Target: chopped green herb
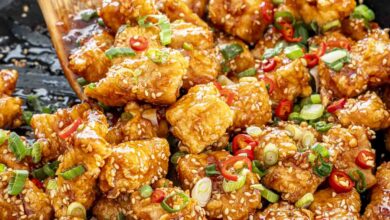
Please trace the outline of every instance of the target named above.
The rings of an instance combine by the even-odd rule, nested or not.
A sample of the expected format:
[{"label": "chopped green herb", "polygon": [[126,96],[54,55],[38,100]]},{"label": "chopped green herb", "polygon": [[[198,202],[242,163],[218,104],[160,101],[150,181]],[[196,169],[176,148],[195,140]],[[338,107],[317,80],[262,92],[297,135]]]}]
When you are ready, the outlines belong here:
[{"label": "chopped green herb", "polygon": [[146,52],[146,56],[155,63],[159,64],[163,64],[166,63],[169,57],[169,53],[167,51],[158,49],[150,49]]},{"label": "chopped green herb", "polygon": [[81,77],[79,77],[78,79],[77,77],[77,82],[80,86],[84,86],[88,84],[88,82],[85,78]]},{"label": "chopped green herb", "polygon": [[223,56],[226,61],[229,61],[233,59],[237,56],[243,52],[243,49],[241,45],[237,43],[232,44],[225,45],[221,48],[221,52]]},{"label": "chopped green herb", "polygon": [[266,49],[263,55],[262,59],[268,59],[277,55],[281,53],[283,49],[286,45],[286,42],[285,41],[281,41],[277,43],[274,48],[270,48]]},{"label": "chopped green herb", "polygon": [[94,18],[98,17],[97,11],[92,9],[87,9],[82,11],[81,10],[80,15],[82,20],[86,22],[87,22],[93,19]]},{"label": "chopped green herb", "polygon": [[14,132],[11,132],[8,138],[8,147],[10,151],[14,154],[18,161],[20,161],[24,159],[27,154],[27,149],[24,143],[21,139],[19,135]]},{"label": "chopped green herb", "polygon": [[22,114],[22,118],[24,122],[28,125],[30,125],[30,124],[33,114],[31,111],[23,111]]},{"label": "chopped green herb", "polygon": [[239,78],[253,76],[256,74],[256,69],[254,68],[250,68],[246,70],[242,72],[241,72],[237,75]]},{"label": "chopped green herb", "polygon": [[105,55],[111,60],[117,57],[128,56],[135,56],[136,54],[133,49],[125,47],[119,48],[121,47],[113,47],[105,51]]}]

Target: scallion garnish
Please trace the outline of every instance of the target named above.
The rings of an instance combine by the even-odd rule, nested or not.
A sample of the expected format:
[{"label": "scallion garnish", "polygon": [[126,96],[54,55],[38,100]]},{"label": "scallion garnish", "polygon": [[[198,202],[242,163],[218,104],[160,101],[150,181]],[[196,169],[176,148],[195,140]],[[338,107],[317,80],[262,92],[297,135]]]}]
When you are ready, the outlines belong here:
[{"label": "scallion garnish", "polygon": [[105,51],[105,55],[111,60],[117,57],[126,56],[135,56],[136,54],[133,49],[126,47],[113,47]]},{"label": "scallion garnish", "polygon": [[155,63],[159,64],[163,64],[167,62],[169,55],[169,53],[167,51],[158,49],[150,49],[146,52],[146,56]]},{"label": "scallion garnish", "polygon": [[277,163],[278,161],[278,149],[276,145],[271,143],[270,143],[266,145],[264,149],[264,161],[265,165],[270,166],[271,166]]},{"label": "scallion garnish", "polygon": [[98,17],[97,11],[92,9],[88,9],[81,11],[80,14],[82,20],[86,22],[87,22],[96,17]]},{"label": "scallion garnish", "polygon": [[328,158],[330,155],[328,150],[323,146],[319,144],[316,144],[312,149],[314,152],[324,158]]},{"label": "scallion garnish", "polygon": [[224,45],[220,50],[222,54],[222,55],[226,61],[229,61],[233,59],[237,56],[243,52],[243,49],[241,45],[237,43],[233,43],[233,44]]},{"label": "scallion garnish", "polygon": [[375,13],[369,8],[366,5],[362,4],[358,6],[354,9],[354,11],[351,16],[354,18],[363,19],[368,22],[374,20],[375,18]]},{"label": "scallion garnish", "polygon": [[284,47],[284,52],[289,59],[294,60],[299,58],[305,55],[304,54],[304,53],[301,47],[296,44],[285,48]]},{"label": "scallion garnish", "polygon": [[85,78],[81,77],[79,77],[78,79],[77,77],[77,82],[80,86],[84,86],[88,84],[88,82]]},{"label": "scallion garnish", "polygon": [[295,204],[296,207],[299,208],[303,208],[307,207],[314,201],[314,197],[312,193],[306,193],[305,195],[298,200]]},{"label": "scallion garnish", "polygon": [[139,190],[140,194],[142,198],[149,198],[152,194],[153,190],[151,186],[149,185],[146,185],[142,186]]},{"label": "scallion garnish", "polygon": [[320,122],[316,122],[314,125],[315,129],[320,132],[325,132],[329,130],[331,127],[332,129],[333,124],[331,123],[327,123],[324,121],[318,121]]},{"label": "scallion garnish", "polygon": [[0,145],[4,144],[8,137],[6,132],[5,131],[0,129]]},{"label": "scallion garnish", "polygon": [[261,164],[258,160],[253,160],[252,163],[252,172],[258,174],[260,177],[264,177],[262,176],[266,175],[267,171],[264,169],[263,168]]},{"label": "scallion garnish", "polygon": [[205,171],[207,176],[218,175],[222,174],[216,169],[216,164],[211,164],[207,166],[206,167]]},{"label": "scallion garnish", "polygon": [[102,18],[98,18],[97,23],[100,25],[98,26],[105,27],[105,24],[103,19]]},{"label": "scallion garnish", "polygon": [[[144,16],[137,20],[140,27],[144,27],[145,28],[155,25],[159,26],[160,30],[160,40],[162,45],[167,45],[171,43],[172,33],[170,22],[166,15],[149,15],[145,16]],[[150,22],[147,21],[148,18],[153,18],[158,20],[156,24],[154,24]]]},{"label": "scallion garnish", "polygon": [[295,25],[295,18],[292,14],[291,12],[287,11],[276,11],[274,15],[274,23],[275,27],[279,30],[282,30],[283,28],[280,24],[281,21],[287,20],[291,25]]},{"label": "scallion garnish", "polygon": [[4,172],[7,168],[7,166],[5,164],[1,163],[0,164],[0,173]]},{"label": "scallion garnish", "polygon": [[243,169],[238,176],[238,177],[236,181],[231,180],[227,180],[225,177],[223,180],[222,186],[224,191],[225,192],[231,192],[239,189],[243,187],[246,181],[247,172],[248,174],[249,170],[247,169]]},{"label": "scallion garnish", "polygon": [[[367,187],[366,178],[363,172],[358,169],[356,169],[349,172],[349,174],[350,178],[355,182],[356,190],[360,193],[364,192],[365,191]],[[355,177],[358,176],[358,178]]]},{"label": "scallion garnish", "polygon": [[25,111],[22,112],[22,118],[24,122],[28,125],[30,125],[31,120],[33,116],[33,112],[25,110]]},{"label": "scallion garnish", "polygon": [[302,146],[306,149],[310,147],[314,144],[316,140],[314,135],[309,131],[305,131],[304,133],[303,131],[301,142]]},{"label": "scallion garnish", "polygon": [[336,20],[329,22],[322,26],[322,31],[325,32],[326,32],[333,29],[341,27],[341,22],[339,20]]},{"label": "scallion garnish", "polygon": [[39,100],[39,97],[36,95],[29,95],[26,97],[27,103],[27,105],[31,107],[34,111],[38,112],[42,112],[42,108],[41,104]]},{"label": "scallion garnish", "polygon": [[14,175],[11,179],[8,186],[8,194],[15,196],[19,194],[23,190],[25,183],[25,182],[28,177],[28,171],[26,170],[14,170]]},{"label": "scallion garnish", "polygon": [[297,112],[293,112],[289,114],[288,119],[289,121],[293,121],[297,123],[301,122],[302,121],[304,120],[301,118],[299,113]]},{"label": "scallion garnish", "polygon": [[324,109],[323,105],[321,104],[310,104],[308,105],[304,105],[302,109],[301,110],[300,115],[302,119],[307,120],[314,120],[319,118],[323,115]]},{"label": "scallion garnish", "polygon": [[253,76],[256,74],[256,69],[254,68],[250,68],[246,70],[241,72],[237,75],[239,78]]},{"label": "scallion garnish", "polygon": [[86,210],[84,206],[81,203],[77,202],[73,202],[68,206],[67,211],[67,216],[70,216],[83,219],[86,219]]},{"label": "scallion garnish", "polygon": [[72,180],[77,177],[83,174],[86,170],[84,166],[82,165],[78,165],[76,166],[71,168],[65,171],[60,174],[64,179],[68,180]]},{"label": "scallion garnish", "polygon": [[204,207],[205,207],[210,199],[212,190],[212,182],[210,178],[206,177],[203,178],[197,181],[191,192],[191,197],[197,201],[199,206]]},{"label": "scallion garnish", "polygon": [[33,162],[34,163],[38,163],[41,159],[41,147],[39,142],[35,142],[32,146],[32,150],[31,155]]},{"label": "scallion garnish", "polygon": [[278,202],[279,198],[279,195],[268,189],[264,187],[264,188],[265,189],[261,190],[261,196],[271,203],[274,203]]},{"label": "scallion garnish", "polygon": [[286,42],[285,41],[281,41],[277,43],[274,48],[270,48],[266,49],[263,55],[262,59],[268,59],[273,57],[277,55],[282,52],[282,49],[286,46]]},{"label": "scallion garnish", "polygon": [[294,27],[295,31],[294,33],[294,37],[297,38],[301,37],[303,39],[300,42],[300,43],[305,44],[307,44],[307,39],[308,41],[309,35],[308,30],[306,28],[304,23],[302,22],[297,22]]},{"label": "scallion garnish", "polygon": [[321,60],[325,62],[326,65],[330,68],[335,71],[340,71],[345,63],[349,62],[350,58],[349,59],[349,54],[346,50],[342,49],[337,49],[327,53],[321,57]]},{"label": "scallion garnish", "polygon": [[311,103],[314,104],[321,104],[321,96],[318,94],[314,94],[310,96]]},{"label": "scallion garnish", "polygon": [[49,190],[57,190],[57,181],[54,179],[52,179],[48,181],[46,188]]},{"label": "scallion garnish", "polygon": [[[187,206],[190,200],[190,199],[185,193],[179,192],[170,195],[164,198],[164,199],[160,204],[163,209],[169,213],[172,213],[177,212],[181,210]],[[177,196],[180,197],[181,202],[183,202],[180,205],[172,207],[167,203],[169,199],[173,198],[173,197]]]},{"label": "scallion garnish", "polygon": [[8,147],[10,151],[14,154],[17,159],[18,160],[20,161],[24,159],[28,152],[26,147],[22,140],[21,140],[20,136],[15,133],[16,132],[11,132],[8,138]]},{"label": "scallion garnish", "polygon": [[324,159],[319,155],[315,165],[313,168],[314,173],[319,176],[322,177],[324,177],[329,176],[332,170],[332,164],[324,161]]}]

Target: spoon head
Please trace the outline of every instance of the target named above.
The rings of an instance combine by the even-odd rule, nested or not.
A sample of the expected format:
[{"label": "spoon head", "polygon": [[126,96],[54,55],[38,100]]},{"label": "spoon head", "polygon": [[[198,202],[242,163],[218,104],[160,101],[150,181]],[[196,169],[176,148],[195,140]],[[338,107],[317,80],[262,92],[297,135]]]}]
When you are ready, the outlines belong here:
[{"label": "spoon head", "polygon": [[76,14],[81,11],[87,9],[95,9],[101,5],[102,0],[38,0],[38,2],[45,20],[48,29],[51,37],[51,40],[55,49],[65,75],[70,85],[75,92],[81,100],[86,100],[86,96],[84,94],[81,86],[77,82],[77,77],[74,73],[69,67],[69,53],[63,38],[68,32],[71,26],[72,19],[72,15]]}]

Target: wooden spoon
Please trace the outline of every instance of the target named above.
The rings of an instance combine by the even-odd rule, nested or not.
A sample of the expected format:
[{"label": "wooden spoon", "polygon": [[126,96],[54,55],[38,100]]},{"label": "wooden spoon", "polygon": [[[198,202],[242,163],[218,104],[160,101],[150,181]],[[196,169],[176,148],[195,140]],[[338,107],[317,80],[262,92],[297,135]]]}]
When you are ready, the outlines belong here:
[{"label": "wooden spoon", "polygon": [[86,100],[87,98],[83,92],[82,88],[77,82],[77,77],[75,73],[69,68],[69,55],[63,38],[68,32],[71,25],[71,21],[72,15],[76,14],[82,10],[87,9],[95,9],[101,5],[101,0],[38,0],[38,2],[42,12],[51,37],[52,42],[55,49],[63,70],[66,77],[70,85],[77,95],[81,100]]}]

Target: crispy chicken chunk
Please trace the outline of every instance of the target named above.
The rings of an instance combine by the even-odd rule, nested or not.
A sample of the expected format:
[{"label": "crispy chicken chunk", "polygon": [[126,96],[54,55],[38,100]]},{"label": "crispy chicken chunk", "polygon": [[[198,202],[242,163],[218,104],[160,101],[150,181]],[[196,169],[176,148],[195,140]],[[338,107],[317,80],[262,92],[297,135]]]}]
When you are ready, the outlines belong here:
[{"label": "crispy chicken chunk", "polygon": [[5,70],[0,70],[0,95],[11,95],[15,89],[17,80],[18,78],[18,73],[16,70],[12,70],[4,69]]},{"label": "crispy chicken chunk", "polygon": [[23,103],[22,99],[18,98],[20,97],[14,97],[4,96],[0,98],[0,128],[14,128],[19,127],[22,123],[22,111],[21,107]]},{"label": "crispy chicken chunk", "polygon": [[132,205],[130,199],[130,195],[126,194],[121,194],[118,198],[114,199],[109,199],[105,197],[101,197],[96,203],[93,208],[93,214],[98,220],[109,219],[120,219],[121,215],[125,216],[130,215],[132,209]]},{"label": "crispy chicken chunk", "polygon": [[250,125],[255,125],[260,126],[265,124],[271,120],[272,114],[268,93],[264,83],[262,82],[240,82],[240,83],[231,85],[224,87],[234,93],[234,98],[232,103],[231,108],[234,112],[233,128],[244,128]]},{"label": "crispy chicken chunk", "polygon": [[[18,161],[18,160],[15,154],[10,150],[9,145],[9,137],[11,132],[4,130],[0,130],[0,132],[6,136],[4,141],[0,146],[0,153],[1,151],[0,158],[0,163],[5,165],[10,168],[14,169],[23,170],[29,170],[30,165],[34,165],[33,164],[29,157],[25,157],[22,161]],[[20,137],[23,143],[27,146],[27,143],[24,137]]]},{"label": "crispy chicken chunk", "polygon": [[[250,172],[247,176],[245,185],[240,189],[233,192],[225,192],[222,188],[223,177],[220,175],[211,177],[213,184],[213,186],[211,198],[205,207],[206,212],[210,219],[248,219],[249,215],[253,215],[256,209],[261,207],[260,196],[260,191],[250,188],[251,185],[258,183],[258,178],[255,174]],[[204,153],[196,155],[194,154],[189,154],[180,158],[178,162],[177,168],[179,179],[184,189],[191,189],[196,184],[198,180],[206,176],[205,170],[206,166],[212,163],[220,163],[227,159],[231,155],[226,151],[214,151],[209,153]]]},{"label": "crispy chicken chunk", "polygon": [[390,126],[390,114],[385,105],[380,98],[375,92],[368,92],[363,95],[361,95],[355,99],[348,99],[347,102],[342,109],[337,110],[335,114],[340,122],[344,126],[355,125],[364,126],[374,130],[382,129]]},{"label": "crispy chicken chunk", "polygon": [[262,8],[267,4],[273,4],[269,1],[257,0],[251,1],[247,0],[243,1],[239,0],[211,0],[209,4],[209,17],[212,23],[226,32],[242,39],[249,43],[254,43],[258,41],[261,37],[265,29],[270,23],[263,17]]},{"label": "crispy chicken chunk", "polygon": [[362,219],[367,220],[371,219],[376,220],[384,220],[390,218],[390,162],[385,162],[378,167],[376,175],[378,182],[374,187],[371,194],[371,200],[366,209],[364,215]]},{"label": "crispy chicken chunk", "polygon": [[181,21],[176,21],[171,23],[172,35],[172,41],[169,46],[176,49],[182,49],[185,43],[192,45],[194,49],[202,50],[203,49],[209,49],[213,47],[214,43],[213,32],[207,28],[190,23]]},{"label": "crispy chicken chunk", "polygon": [[[322,136],[323,141],[331,145],[331,149],[329,149],[331,156],[331,162],[333,162],[335,168],[342,171],[348,173],[358,168],[365,176],[368,189],[375,184],[376,180],[374,175],[372,169],[361,169],[355,162],[356,158],[361,150],[365,150],[372,151],[370,140],[372,137],[373,132],[369,130],[359,126],[351,126],[348,128],[342,128],[339,126],[335,126]],[[372,164],[373,167],[376,164]]]},{"label": "crispy chicken chunk", "polygon": [[[96,110],[89,110],[82,115],[82,123],[77,130],[67,138],[67,149],[59,159],[60,163],[56,173],[57,175],[57,190],[51,190],[50,193],[56,217],[59,218],[67,218],[67,207],[74,202],[80,202],[87,210],[91,207],[95,199],[97,191],[97,180],[101,170],[105,163],[105,159],[110,155],[110,150],[109,145],[104,138],[106,136],[108,129],[108,124],[104,115]],[[85,172],[79,172],[79,175],[69,177],[63,173],[76,168]]]},{"label": "crispy chicken chunk", "polygon": [[164,115],[162,110],[155,108],[149,105],[141,105],[135,102],[129,102],[126,106],[121,116],[114,126],[109,128],[106,140],[112,144],[117,144],[128,141],[133,140],[140,140],[149,139],[155,137],[166,137],[168,132],[168,124],[163,115]]},{"label": "crispy chicken chunk", "polygon": [[171,104],[175,102],[182,84],[182,76],[186,73],[188,66],[188,62],[178,51],[167,48],[165,48],[156,53],[162,53],[162,63],[155,63],[149,58],[145,56],[133,59],[125,59],[122,63],[112,66],[107,74],[107,77],[98,82],[95,87],[87,86],[84,91],[87,96],[94,98],[109,106],[119,106],[124,105],[128,102],[136,100],[144,101],[155,104]]},{"label": "crispy chicken chunk", "polygon": [[297,0],[296,2],[297,8],[305,23],[315,22],[321,27],[330,22],[337,20],[342,20],[346,17],[350,15],[353,11],[356,5],[355,0],[315,0],[311,1],[303,0]]},{"label": "crispy chicken chunk", "polygon": [[115,32],[117,31],[120,26],[126,23],[136,23],[138,18],[144,16],[153,14],[157,14],[157,10],[155,6],[155,1],[151,0],[134,0],[130,1],[126,0],[106,0],[102,2],[102,6],[99,11],[99,15],[103,20],[105,24]]},{"label": "crispy chicken chunk", "polygon": [[67,144],[66,141],[58,136],[59,132],[72,124],[76,120],[84,115],[90,108],[89,104],[84,103],[66,109],[59,109],[56,113],[52,114],[36,114],[32,116],[31,122],[31,126],[34,131],[36,139],[40,142],[41,148],[42,160],[45,162],[57,159],[60,155],[64,153],[67,148]]},{"label": "crispy chicken chunk", "polygon": [[53,209],[52,209],[49,197],[32,182],[28,179],[25,181],[23,191],[16,196],[8,195],[8,186],[11,179],[16,174],[10,169],[4,172],[0,173],[0,219],[15,220],[20,219],[43,220],[48,220],[53,219]]},{"label": "crispy chicken chunk", "polygon": [[95,35],[90,39],[81,47],[72,54],[69,59],[69,68],[75,73],[85,78],[89,82],[95,82],[105,77],[105,75],[111,65],[111,60],[105,55],[105,51],[110,48],[114,41],[114,39],[109,33],[105,32],[100,33]]},{"label": "crispy chicken chunk", "polygon": [[[118,30],[114,43],[114,47],[129,47],[129,43],[131,38],[142,37],[146,39],[148,43],[147,45],[148,45],[147,49],[154,48],[160,48],[162,47],[159,36],[158,36],[160,29],[154,26],[153,26],[145,28],[137,26],[122,26],[124,27],[119,30]],[[148,51],[146,50],[142,51],[137,51],[136,53],[136,57],[143,55]],[[120,57],[113,60],[115,64],[117,64],[124,60]]]},{"label": "crispy chicken chunk", "polygon": [[320,190],[314,193],[314,200],[310,205],[309,209],[315,213],[315,219],[322,219],[326,218],[333,219],[359,219],[360,215],[359,213],[361,206],[360,196],[358,192],[354,188],[349,192],[341,193],[337,193],[331,188],[325,188],[327,189]]},{"label": "crispy chicken chunk", "polygon": [[121,193],[125,192],[130,193],[142,186],[152,183],[165,176],[168,171],[168,162],[170,154],[169,145],[166,139],[154,138],[149,140],[131,141],[120,144],[113,148],[111,156],[106,160],[107,162],[103,168],[100,177],[100,189],[107,194],[108,198],[116,198]]},{"label": "crispy chicken chunk", "polygon": [[314,219],[314,215],[310,210],[303,208],[297,208],[293,205],[283,201],[284,202],[275,203],[268,206],[264,211],[257,213],[255,219],[272,219],[276,220],[295,219],[310,220]]},{"label": "crispy chicken chunk", "polygon": [[188,151],[191,153],[201,153],[207,146],[211,145],[224,135],[227,128],[233,124],[233,117],[234,115],[232,111],[222,98],[217,88],[211,83],[205,85],[198,85],[191,88],[187,94],[169,108],[166,113],[167,120],[171,124],[173,134],[182,141],[183,144],[188,147]]}]

